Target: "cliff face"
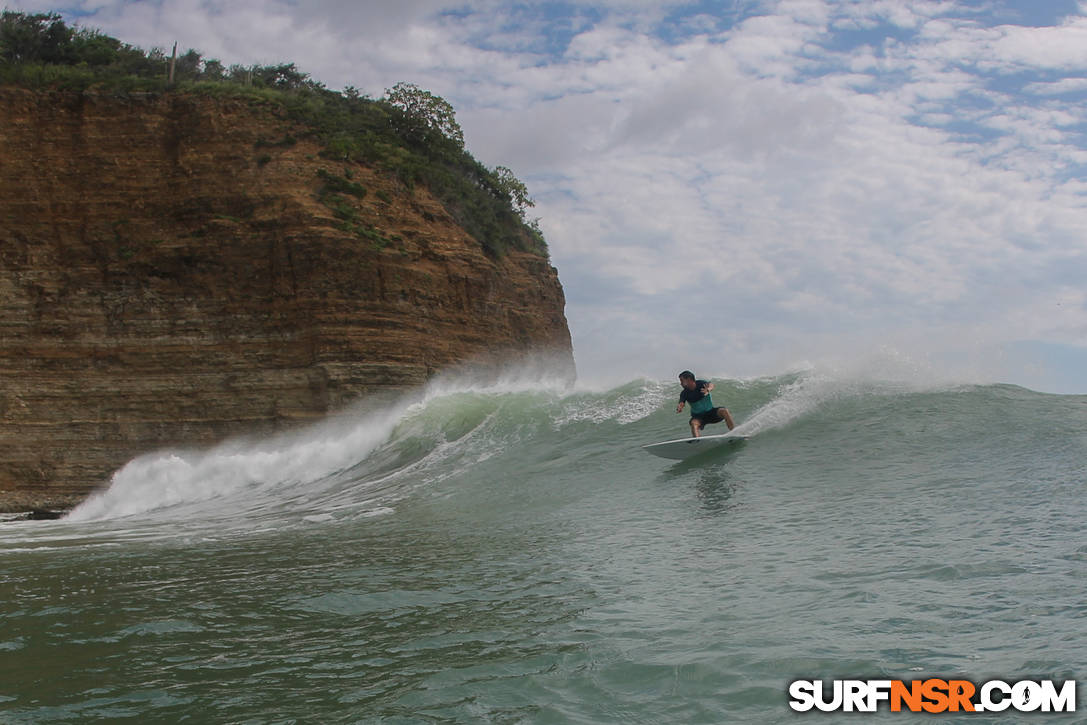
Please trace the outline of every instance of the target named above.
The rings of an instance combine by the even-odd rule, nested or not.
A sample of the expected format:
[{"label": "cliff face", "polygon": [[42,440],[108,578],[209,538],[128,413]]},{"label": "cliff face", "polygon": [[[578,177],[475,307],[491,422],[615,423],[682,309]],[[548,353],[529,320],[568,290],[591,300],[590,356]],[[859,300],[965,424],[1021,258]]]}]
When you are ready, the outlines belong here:
[{"label": "cliff face", "polygon": [[554,353],[571,374],[572,358],[562,290],[555,270],[540,256],[513,251],[498,259],[489,256],[424,189],[407,190],[372,167],[321,159],[319,146],[272,107],[174,94],[128,99],[79,93],[45,93],[9,88],[0,91],[0,507],[29,493],[39,501],[85,495],[134,455],[166,445],[210,443],[227,436],[319,417],[362,394],[420,383],[436,371],[459,362]]}]

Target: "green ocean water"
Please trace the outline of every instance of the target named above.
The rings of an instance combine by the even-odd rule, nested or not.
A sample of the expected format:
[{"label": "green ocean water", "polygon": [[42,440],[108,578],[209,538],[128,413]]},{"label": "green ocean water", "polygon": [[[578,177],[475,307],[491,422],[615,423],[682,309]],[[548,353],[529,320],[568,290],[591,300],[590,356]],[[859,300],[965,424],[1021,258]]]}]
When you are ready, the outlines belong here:
[{"label": "green ocean water", "polygon": [[[787,706],[790,680],[843,678],[1077,679],[1087,673],[1087,396],[1048,396],[1012,386],[938,384],[812,372],[745,381],[716,380],[715,401],[728,407],[751,439],[738,448],[680,463],[648,456],[640,445],[686,435],[686,416],[673,412],[680,387],[673,381],[640,380],[596,392],[519,381],[490,387],[438,386],[388,409],[350,414],[318,427],[271,439],[236,441],[212,450],[166,452],[138,459],[117,474],[111,489],[61,521],[0,523],[0,723],[86,722],[689,723],[858,722],[866,715],[798,715]],[[1083,693],[1077,714],[944,716],[970,722],[1083,722]],[[882,711],[875,720],[914,721],[923,717]]]}]

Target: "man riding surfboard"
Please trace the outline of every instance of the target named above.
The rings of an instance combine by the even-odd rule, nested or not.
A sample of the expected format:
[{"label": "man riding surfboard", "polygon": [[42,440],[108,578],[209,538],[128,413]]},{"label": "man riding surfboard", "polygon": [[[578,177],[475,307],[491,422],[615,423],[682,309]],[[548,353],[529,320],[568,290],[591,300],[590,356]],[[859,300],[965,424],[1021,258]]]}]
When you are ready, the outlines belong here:
[{"label": "man riding surfboard", "polygon": [[714,389],[714,383],[703,380],[698,380],[691,371],[686,370],[679,374],[679,380],[683,389],[675,412],[680,413],[683,409],[686,403],[690,403],[691,409],[690,427],[693,437],[700,437],[702,428],[707,425],[725,421],[729,430],[734,429],[735,425],[730,413],[727,408],[714,406],[709,393]]}]

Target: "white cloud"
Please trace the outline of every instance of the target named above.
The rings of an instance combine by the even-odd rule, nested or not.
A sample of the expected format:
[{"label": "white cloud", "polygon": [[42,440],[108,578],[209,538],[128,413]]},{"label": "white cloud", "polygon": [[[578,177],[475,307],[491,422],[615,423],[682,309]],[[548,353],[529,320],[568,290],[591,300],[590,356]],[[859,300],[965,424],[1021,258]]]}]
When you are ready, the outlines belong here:
[{"label": "white cloud", "polygon": [[1028,84],[1024,90],[1029,93],[1046,96],[1060,95],[1074,93],[1082,93],[1087,92],[1087,78],[1082,77],[1078,78],[1068,78],[1057,81],[1047,82],[1041,81]]},{"label": "white cloud", "polygon": [[921,36],[924,44],[919,47],[922,57],[950,64],[974,64],[979,68],[990,72],[1008,73],[1026,70],[1049,70],[1063,72],[1075,72],[1087,69],[1087,18],[1075,16],[1058,26],[1034,27],[1011,25],[984,27],[973,21],[941,19],[927,22],[921,27]]}]

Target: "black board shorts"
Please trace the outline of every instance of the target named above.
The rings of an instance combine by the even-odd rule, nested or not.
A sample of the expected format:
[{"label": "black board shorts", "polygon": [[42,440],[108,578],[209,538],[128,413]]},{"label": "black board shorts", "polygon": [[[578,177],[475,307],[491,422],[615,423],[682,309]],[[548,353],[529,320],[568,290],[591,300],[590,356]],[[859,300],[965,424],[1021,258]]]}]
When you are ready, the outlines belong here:
[{"label": "black board shorts", "polygon": [[692,415],[690,420],[699,420],[703,426],[721,422],[725,419],[719,412],[719,408],[714,408],[703,413]]}]

